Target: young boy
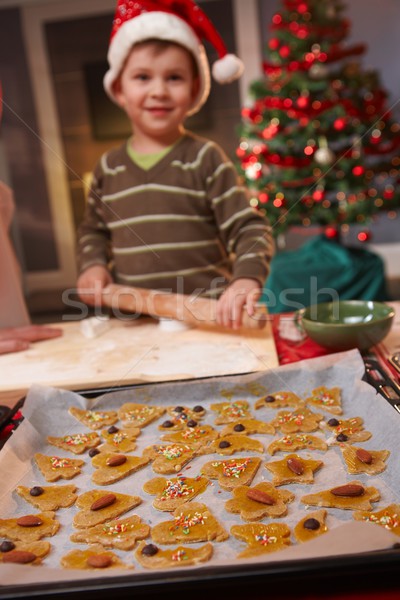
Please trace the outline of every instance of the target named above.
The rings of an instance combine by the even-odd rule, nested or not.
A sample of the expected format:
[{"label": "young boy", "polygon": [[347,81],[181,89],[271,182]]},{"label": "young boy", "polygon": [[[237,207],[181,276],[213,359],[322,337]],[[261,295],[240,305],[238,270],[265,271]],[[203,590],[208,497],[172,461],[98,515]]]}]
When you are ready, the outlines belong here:
[{"label": "young boy", "polygon": [[114,280],[122,284],[186,294],[194,293],[218,298],[217,320],[220,325],[236,328],[240,327],[243,307],[252,315],[266,278],[273,247],[268,222],[250,207],[244,189],[239,185],[234,167],[216,144],[187,132],[183,124],[186,117],[200,109],[209,94],[210,82],[208,62],[199,37],[205,37],[214,43],[221,58],[213,67],[213,76],[229,82],[240,75],[242,67],[237,58],[227,54],[220,37],[205,16],[191,0],[179,0],[171,10],[169,0],[154,2],[119,1],[108,56],[110,67],[103,82],[109,95],[127,114],[132,124],[133,136],[128,142],[104,155],[95,170],[85,216],[79,230],[79,269],[78,292],[87,302],[94,302],[90,292],[104,288]]}]

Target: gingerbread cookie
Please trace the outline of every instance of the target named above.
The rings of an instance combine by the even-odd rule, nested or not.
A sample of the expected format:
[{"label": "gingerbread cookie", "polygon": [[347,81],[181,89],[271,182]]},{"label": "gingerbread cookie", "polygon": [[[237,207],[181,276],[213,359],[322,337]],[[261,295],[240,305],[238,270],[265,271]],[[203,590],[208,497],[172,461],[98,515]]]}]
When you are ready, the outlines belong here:
[{"label": "gingerbread cookie", "polygon": [[140,428],[133,427],[125,429],[119,428],[115,426],[111,426],[111,427],[101,432],[103,439],[104,437],[105,443],[100,446],[101,452],[111,453],[115,452],[126,453],[132,452],[136,447],[136,438],[140,435],[141,431]]},{"label": "gingerbread cookie", "polygon": [[323,419],[322,415],[312,413],[308,408],[300,408],[293,411],[280,411],[276,417],[270,422],[273,426],[279,429],[282,433],[287,434],[302,432],[303,433],[310,433],[319,429],[319,422]]},{"label": "gingerbread cookie", "polygon": [[43,475],[48,482],[54,482],[63,479],[71,479],[81,473],[81,467],[85,464],[83,460],[79,459],[62,458],[57,456],[47,456],[37,452],[34,456],[36,463]]},{"label": "gingerbread cookie", "polygon": [[134,515],[123,519],[117,518],[95,526],[81,530],[72,534],[69,539],[73,542],[82,543],[98,543],[105,547],[110,547],[125,551],[132,550],[135,546],[138,540],[142,540],[146,538],[150,535],[150,526],[144,523],[139,516]]},{"label": "gingerbread cookie", "polygon": [[231,455],[237,452],[253,452],[264,453],[264,445],[259,441],[243,435],[237,434],[230,434],[217,439],[199,450],[199,454],[209,454],[216,453],[222,455]]},{"label": "gingerbread cookie", "polygon": [[174,442],[186,444],[204,444],[219,437],[219,433],[210,425],[198,425],[194,427],[186,427],[182,430],[162,435],[161,438],[164,441]]},{"label": "gingerbread cookie", "polygon": [[353,481],[348,483],[313,494],[303,496],[300,500],[304,505],[319,506],[329,508],[334,508],[352,510],[372,510],[372,502],[376,502],[380,500],[380,493],[376,488],[363,486],[359,481]]},{"label": "gingerbread cookie", "polygon": [[177,473],[191,460],[197,455],[197,449],[193,446],[176,443],[175,444],[159,445],[155,444],[144,449],[143,456],[153,461],[152,467],[154,472],[161,474],[173,474]]},{"label": "gingerbread cookie", "polygon": [[371,438],[372,434],[368,431],[364,430],[363,423],[363,419],[360,417],[355,417],[345,420],[341,420],[334,418],[332,418],[325,422],[321,422],[321,428],[331,432],[334,436],[334,441],[331,443],[335,443],[339,444],[345,442],[349,443],[349,444],[366,441]]},{"label": "gingerbread cookie", "polygon": [[328,448],[327,444],[319,437],[307,434],[302,434],[297,434],[287,435],[279,439],[274,441],[268,446],[267,450],[270,455],[274,455],[277,451],[286,452],[291,452],[304,449],[326,451]]},{"label": "gingerbread cookie", "polygon": [[254,419],[240,419],[235,422],[229,423],[221,432],[222,437],[233,434],[236,435],[240,434],[241,435],[264,434],[275,435],[275,427],[270,423],[269,423]]},{"label": "gingerbread cookie", "polygon": [[386,450],[377,451],[367,450],[347,444],[340,445],[340,446],[347,468],[349,474],[356,474],[365,473],[369,475],[374,475],[383,472],[386,468],[385,462],[390,455],[390,451]]},{"label": "gingerbread cookie", "polygon": [[238,525],[232,526],[230,531],[233,536],[247,543],[247,547],[244,551],[237,555],[237,558],[248,558],[260,556],[265,554],[282,550],[291,545],[290,538],[290,530],[287,525],[274,523],[269,524],[253,523],[254,524]]},{"label": "gingerbread cookie", "polygon": [[80,495],[76,502],[76,506],[81,509],[74,517],[73,522],[74,526],[79,529],[84,528],[93,527],[116,518],[141,504],[142,500],[140,497],[114,492],[106,492],[102,490],[91,490]]},{"label": "gingerbread cookie", "polygon": [[75,418],[80,422],[91,429],[95,430],[100,429],[103,427],[110,426],[114,424],[118,421],[118,414],[114,411],[103,411],[87,410],[81,409],[74,407],[70,407],[68,412]]},{"label": "gingerbread cookie", "polygon": [[231,513],[238,513],[243,520],[248,521],[258,521],[266,517],[275,518],[287,515],[287,508],[286,504],[293,501],[295,497],[294,494],[286,490],[277,490],[270,482],[261,482],[253,487],[245,486],[239,486],[233,490],[233,498],[227,501],[224,508]]},{"label": "gingerbread cookie", "polygon": [[54,511],[45,511],[34,515],[30,514],[15,518],[5,519],[0,519],[0,535],[8,539],[26,542],[31,542],[39,540],[45,537],[54,536],[59,529],[60,523],[56,520]]},{"label": "gingerbread cookie", "polygon": [[38,565],[42,563],[42,559],[46,557],[49,554],[51,547],[50,543],[45,541],[39,541],[27,543],[23,542],[13,542],[8,540],[0,543],[0,562],[6,563],[23,564]]},{"label": "gingerbread cookie", "polygon": [[325,523],[327,511],[323,509],[309,513],[297,523],[293,531],[298,542],[305,542],[315,538],[327,532],[328,528]]},{"label": "gingerbread cookie", "polygon": [[113,552],[104,550],[103,546],[99,544],[95,544],[84,550],[75,549],[71,551],[63,557],[61,559],[60,563],[62,567],[72,569],[96,570],[115,569],[122,569],[133,568],[133,566],[128,566]]},{"label": "gingerbread cookie", "polygon": [[209,480],[205,477],[200,476],[195,478],[189,478],[181,476],[175,478],[167,479],[160,477],[153,478],[144,484],[143,489],[146,493],[158,496],[153,500],[153,507],[159,510],[172,512],[180,506],[190,501],[199,494],[203,492],[209,484]]},{"label": "gingerbread cookie", "polygon": [[229,491],[241,485],[248,485],[252,482],[261,463],[261,458],[246,457],[244,458],[233,459],[213,461],[205,463],[201,469],[202,474],[211,479],[217,479],[220,486],[224,489]]},{"label": "gingerbread cookie", "polygon": [[287,407],[288,406],[296,408],[303,406],[304,402],[295,393],[286,391],[280,391],[273,394],[267,395],[263,397],[256,401],[255,405],[255,409],[260,409],[265,407],[278,409]]},{"label": "gingerbread cookie", "polygon": [[112,453],[100,453],[92,458],[92,466],[96,469],[92,476],[92,482],[98,485],[109,485],[123,479],[141,469],[150,462],[150,458],[143,456],[143,457]]},{"label": "gingerbread cookie", "polygon": [[151,423],[165,413],[165,407],[133,403],[125,403],[119,408],[118,413],[119,418],[123,423],[125,427],[135,427],[142,428]]},{"label": "gingerbread cookie", "polygon": [[238,400],[234,402],[225,402],[213,404],[209,407],[215,412],[219,414],[215,420],[215,424],[220,425],[235,422],[239,419],[247,418],[251,418],[250,408],[248,402],[243,400]]},{"label": "gingerbread cookie", "polygon": [[230,536],[209,510],[206,505],[195,502],[189,502],[175,509],[172,520],[158,523],[152,527],[151,534],[152,540],[157,544],[170,544],[179,542],[192,543],[207,541],[211,541],[222,542]]},{"label": "gingerbread cookie", "polygon": [[77,498],[76,490],[76,486],[72,485],[63,485],[57,486],[35,486],[31,488],[23,486],[18,486],[15,491],[28,502],[37,508],[42,511],[54,511],[60,508],[66,508],[72,506],[75,502]]},{"label": "gingerbread cookie", "polygon": [[203,419],[206,413],[205,409],[201,406],[196,406],[192,408],[181,406],[177,406],[173,407],[167,407],[167,412],[170,417],[157,428],[162,431],[179,431],[187,426],[194,427],[197,425],[199,420]]},{"label": "gingerbread cookie", "polygon": [[52,445],[74,453],[75,454],[83,454],[87,449],[97,447],[101,442],[100,438],[96,432],[89,433],[81,433],[68,435],[61,437],[57,437],[47,436],[47,442]]},{"label": "gingerbread cookie", "polygon": [[266,464],[265,467],[267,469],[273,474],[273,478],[272,482],[275,486],[279,486],[291,483],[295,483],[310,484],[314,482],[314,473],[323,466],[323,462],[318,460],[305,459],[295,454],[291,454],[279,461],[274,461]]},{"label": "gingerbread cookie", "polygon": [[376,512],[357,511],[353,513],[353,518],[359,521],[367,521],[381,526],[391,531],[397,535],[400,535],[400,504],[392,504]]},{"label": "gingerbread cookie", "polygon": [[341,391],[339,387],[328,388],[324,386],[319,387],[314,389],[309,397],[306,398],[305,402],[321,409],[328,412],[338,415],[342,415],[341,396]]},{"label": "gingerbread cookie", "polygon": [[137,561],[144,567],[150,569],[161,569],[175,567],[193,566],[201,562],[206,562],[211,559],[213,552],[213,547],[210,542],[199,548],[194,549],[180,546],[173,549],[162,550],[153,544],[145,544],[143,541],[139,546],[135,554]]}]

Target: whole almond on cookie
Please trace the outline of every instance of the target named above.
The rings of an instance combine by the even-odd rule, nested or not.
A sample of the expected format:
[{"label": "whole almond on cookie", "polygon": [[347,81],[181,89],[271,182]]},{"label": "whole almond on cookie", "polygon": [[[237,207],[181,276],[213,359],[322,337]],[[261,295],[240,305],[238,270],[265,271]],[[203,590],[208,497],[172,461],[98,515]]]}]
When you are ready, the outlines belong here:
[{"label": "whole almond on cookie", "polygon": [[90,507],[90,510],[95,511],[100,510],[109,506],[115,503],[116,501],[116,495],[111,493],[100,497],[96,500],[94,501]]}]

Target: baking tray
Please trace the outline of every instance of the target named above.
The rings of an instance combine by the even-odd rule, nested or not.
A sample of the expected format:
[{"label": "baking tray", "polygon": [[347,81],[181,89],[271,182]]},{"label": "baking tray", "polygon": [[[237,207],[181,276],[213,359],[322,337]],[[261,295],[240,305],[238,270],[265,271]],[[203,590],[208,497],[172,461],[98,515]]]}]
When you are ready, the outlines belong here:
[{"label": "baking tray", "polygon": [[[392,548],[380,551],[360,554],[344,554],[340,556],[315,559],[300,559],[270,563],[245,564],[237,563],[224,566],[202,566],[201,568],[173,570],[166,572],[147,572],[124,576],[111,576],[74,581],[44,583],[25,585],[0,586],[0,598],[90,598],[104,599],[114,595],[119,598],[146,597],[174,597],[178,594],[188,594],[189,598],[204,597],[208,592],[217,598],[220,592],[224,597],[241,598],[251,592],[255,598],[263,596],[268,589],[268,595],[279,592],[281,599],[286,594],[295,594],[298,599],[305,595],[324,593],[328,588],[330,593],[348,593],[352,590],[370,590],[376,587],[380,593],[385,589],[400,589],[398,574],[400,563],[399,545],[395,544]],[[240,383],[244,376],[231,377],[229,379],[234,384],[235,380]],[[101,389],[102,395],[109,390]],[[98,390],[93,390],[93,394],[97,395]],[[91,391],[85,391],[90,397]]]}]

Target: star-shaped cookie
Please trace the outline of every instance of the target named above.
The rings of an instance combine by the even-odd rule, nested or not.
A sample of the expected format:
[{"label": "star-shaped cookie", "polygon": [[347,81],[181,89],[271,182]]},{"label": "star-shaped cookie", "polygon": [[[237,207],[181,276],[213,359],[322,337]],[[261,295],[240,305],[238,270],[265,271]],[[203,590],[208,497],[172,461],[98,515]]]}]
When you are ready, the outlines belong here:
[{"label": "star-shaped cookie", "polygon": [[323,462],[318,460],[305,459],[296,454],[291,454],[286,457],[278,461],[273,461],[266,464],[265,468],[269,470],[273,475],[272,483],[277,486],[294,483],[310,484],[314,482],[314,473],[323,466]]}]

